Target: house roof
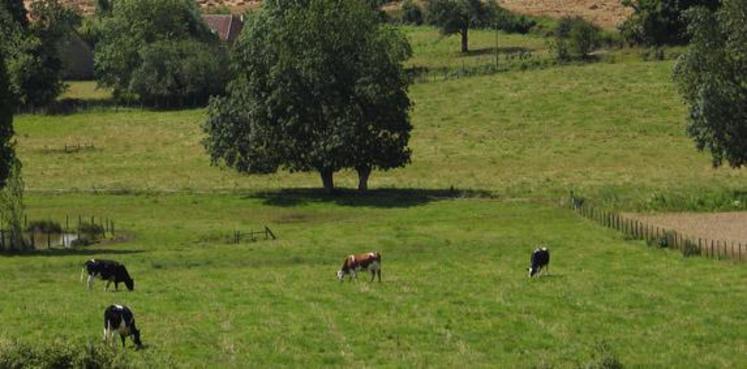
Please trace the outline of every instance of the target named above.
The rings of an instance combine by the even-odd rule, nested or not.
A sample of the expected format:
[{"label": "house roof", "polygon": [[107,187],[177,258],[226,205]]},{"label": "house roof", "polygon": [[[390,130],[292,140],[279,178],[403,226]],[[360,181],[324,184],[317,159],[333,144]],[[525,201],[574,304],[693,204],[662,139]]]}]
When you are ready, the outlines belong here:
[{"label": "house roof", "polygon": [[243,27],[243,23],[240,17],[235,15],[214,15],[203,15],[203,19],[210,29],[218,35],[221,40],[233,43],[240,33]]}]

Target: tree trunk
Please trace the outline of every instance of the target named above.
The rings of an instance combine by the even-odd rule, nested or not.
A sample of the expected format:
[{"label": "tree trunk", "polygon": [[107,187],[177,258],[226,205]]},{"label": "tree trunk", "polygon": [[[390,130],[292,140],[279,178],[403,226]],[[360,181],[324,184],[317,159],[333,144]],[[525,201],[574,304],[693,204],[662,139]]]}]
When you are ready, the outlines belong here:
[{"label": "tree trunk", "polygon": [[324,169],[325,170],[320,170],[320,173],[324,188],[325,189],[327,193],[332,194],[334,191],[334,185],[333,176],[334,172],[332,170]]},{"label": "tree trunk", "polygon": [[368,180],[371,172],[371,168],[368,166],[361,166],[356,168],[358,175],[359,180],[358,189],[359,192],[366,192],[368,189]]},{"label": "tree trunk", "polygon": [[461,52],[464,53],[468,52],[468,28],[463,28],[460,33],[461,35]]}]

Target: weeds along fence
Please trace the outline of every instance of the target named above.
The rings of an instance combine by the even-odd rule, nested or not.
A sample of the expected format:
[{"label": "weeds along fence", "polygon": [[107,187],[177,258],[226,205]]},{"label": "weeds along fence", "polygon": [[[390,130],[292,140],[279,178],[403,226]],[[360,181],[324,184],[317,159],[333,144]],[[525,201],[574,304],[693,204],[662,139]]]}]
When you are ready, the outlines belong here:
[{"label": "weeds along fence", "polygon": [[715,259],[730,259],[741,262],[747,261],[747,244],[738,242],[697,237],[653,224],[641,221],[635,218],[595,207],[583,199],[571,194],[569,203],[572,210],[578,214],[602,225],[620,232],[630,239],[646,241],[647,245],[678,250],[684,257],[697,256],[702,256]]},{"label": "weeds along fence", "polygon": [[80,215],[74,216],[66,215],[64,222],[49,219],[29,221],[28,217],[23,217],[23,227],[20,233],[16,230],[0,228],[0,251],[4,250],[9,251],[17,250],[38,249],[62,247],[66,248],[89,245],[99,240],[116,236],[115,221],[107,217],[86,216]]}]

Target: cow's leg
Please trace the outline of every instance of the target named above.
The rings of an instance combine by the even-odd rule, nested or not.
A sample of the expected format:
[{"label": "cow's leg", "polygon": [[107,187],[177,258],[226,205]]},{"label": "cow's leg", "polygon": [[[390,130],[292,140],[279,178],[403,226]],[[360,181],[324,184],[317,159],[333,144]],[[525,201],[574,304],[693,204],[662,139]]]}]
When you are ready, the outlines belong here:
[{"label": "cow's leg", "polygon": [[377,269],[378,281],[381,282],[381,269]]},{"label": "cow's leg", "polygon": [[95,277],[94,276],[93,274],[89,274],[87,281],[87,285],[89,290],[92,289],[93,282]]},{"label": "cow's leg", "polygon": [[111,283],[111,280],[107,280],[107,283],[106,283],[104,291],[108,291],[108,289]]},{"label": "cow's leg", "polygon": [[355,270],[353,269],[351,269],[350,274],[350,279],[351,283],[354,279],[357,279],[357,275]]},{"label": "cow's leg", "polygon": [[371,278],[370,282],[373,282],[377,272],[376,269],[372,269],[371,272]]},{"label": "cow's leg", "polygon": [[118,285],[119,281],[116,281],[115,279],[115,290],[118,291]]},{"label": "cow's leg", "polygon": [[126,346],[126,338],[125,336],[120,334],[121,341],[122,343],[122,347],[125,348]]}]

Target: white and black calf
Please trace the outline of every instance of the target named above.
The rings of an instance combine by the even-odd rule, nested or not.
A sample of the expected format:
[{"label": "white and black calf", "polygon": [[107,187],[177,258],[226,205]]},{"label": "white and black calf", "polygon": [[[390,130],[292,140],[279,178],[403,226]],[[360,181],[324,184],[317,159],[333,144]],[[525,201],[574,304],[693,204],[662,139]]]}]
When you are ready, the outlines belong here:
[{"label": "white and black calf", "polygon": [[531,256],[531,264],[528,269],[529,273],[529,278],[539,274],[541,270],[549,270],[550,254],[548,248],[542,247],[534,250]]},{"label": "white and black calf", "polygon": [[105,288],[106,291],[113,281],[115,285],[115,290],[118,290],[118,283],[124,283],[128,290],[132,291],[134,288],[134,281],[129,275],[125,266],[115,261],[98,259],[91,259],[85,262],[81,275],[81,281],[85,272],[88,274],[87,284],[89,289],[91,289],[93,284],[93,280],[97,277],[103,280],[107,281]]},{"label": "white and black calf", "polygon": [[337,273],[337,278],[342,282],[344,279],[345,275],[349,275],[351,280],[357,277],[357,271],[363,270],[367,270],[371,272],[371,282],[378,275],[379,282],[381,282],[381,255],[377,252],[369,252],[369,253],[350,255],[345,258],[341,268]]},{"label": "white and black calf", "polygon": [[126,337],[131,337],[134,343],[138,349],[142,347],[142,343],[140,339],[140,332],[136,326],[134,316],[130,309],[128,307],[120,305],[111,305],[104,311],[104,340],[114,344],[113,336],[115,331],[119,334],[123,347],[125,347]]}]

